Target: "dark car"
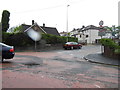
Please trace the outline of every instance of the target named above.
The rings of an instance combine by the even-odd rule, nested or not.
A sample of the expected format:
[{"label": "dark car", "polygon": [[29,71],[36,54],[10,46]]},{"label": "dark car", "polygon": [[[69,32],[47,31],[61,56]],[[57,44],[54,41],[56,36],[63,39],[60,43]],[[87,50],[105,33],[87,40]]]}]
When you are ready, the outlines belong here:
[{"label": "dark car", "polygon": [[0,56],[3,62],[4,59],[9,59],[13,58],[15,54],[14,51],[14,47],[12,46],[7,45],[3,43],[0,43]]},{"label": "dark car", "polygon": [[78,42],[68,42],[64,44],[63,47],[65,49],[72,49],[70,50],[75,49],[81,49],[82,47],[82,45],[77,43]]}]

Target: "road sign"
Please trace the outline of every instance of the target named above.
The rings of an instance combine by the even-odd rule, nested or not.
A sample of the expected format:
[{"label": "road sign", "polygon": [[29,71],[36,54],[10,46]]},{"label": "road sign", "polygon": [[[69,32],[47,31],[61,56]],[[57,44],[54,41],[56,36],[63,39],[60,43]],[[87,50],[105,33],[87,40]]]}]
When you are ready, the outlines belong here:
[{"label": "road sign", "polygon": [[101,20],[99,23],[99,24],[102,28],[102,25],[105,23]]},{"label": "road sign", "polygon": [[30,38],[35,41],[39,41],[41,39],[41,35],[40,32],[38,32],[34,30],[32,28],[28,30],[27,33]]},{"label": "road sign", "polygon": [[105,36],[106,32],[105,30],[101,29],[100,29],[98,33],[98,36]]}]

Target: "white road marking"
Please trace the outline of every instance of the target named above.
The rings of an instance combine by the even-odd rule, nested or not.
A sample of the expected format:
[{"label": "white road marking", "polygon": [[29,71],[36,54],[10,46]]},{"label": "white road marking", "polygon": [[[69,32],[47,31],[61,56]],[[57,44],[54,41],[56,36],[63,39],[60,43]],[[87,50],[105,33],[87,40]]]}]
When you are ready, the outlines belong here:
[{"label": "white road marking", "polygon": [[97,85],[96,85],[95,86],[99,88],[101,87]]},{"label": "white road marking", "polygon": [[59,52],[57,53],[61,53],[63,52]]}]

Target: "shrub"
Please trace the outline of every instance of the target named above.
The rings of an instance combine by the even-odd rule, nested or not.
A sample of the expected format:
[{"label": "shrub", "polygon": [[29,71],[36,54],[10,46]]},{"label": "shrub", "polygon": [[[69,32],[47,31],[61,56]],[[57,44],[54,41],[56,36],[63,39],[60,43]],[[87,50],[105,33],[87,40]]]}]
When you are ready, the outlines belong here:
[{"label": "shrub", "polygon": [[109,39],[103,38],[105,39],[101,39],[100,41],[102,45],[107,46],[114,50],[115,53],[120,54],[120,46],[111,39]]},{"label": "shrub", "polygon": [[66,42],[67,41],[67,37],[69,41],[73,41],[77,42],[77,38],[71,37],[59,36],[48,34],[42,34],[42,39],[47,40],[45,41],[49,44],[62,44]]},{"label": "shrub", "polygon": [[34,41],[33,41],[26,35],[22,33],[15,33],[17,34],[9,33],[3,33],[3,43],[5,43],[9,45],[21,47],[28,46],[34,44]]}]

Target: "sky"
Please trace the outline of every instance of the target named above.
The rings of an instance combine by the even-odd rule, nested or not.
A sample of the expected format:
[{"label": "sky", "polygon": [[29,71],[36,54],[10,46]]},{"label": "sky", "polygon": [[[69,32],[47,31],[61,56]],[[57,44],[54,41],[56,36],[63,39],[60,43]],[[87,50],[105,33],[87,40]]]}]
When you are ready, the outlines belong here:
[{"label": "sky", "polygon": [[[68,26],[68,31],[72,31],[74,27],[75,28],[80,28],[84,25],[85,26],[92,25],[99,26],[99,22],[102,20],[104,21],[104,25],[102,26],[110,26],[114,25],[118,26],[118,4],[119,0],[2,0],[0,4],[0,19],[2,16],[2,11],[4,10],[8,10],[10,13],[10,22],[9,20],[10,27],[14,27],[24,23],[25,24],[31,25],[33,20],[41,26],[45,23],[45,26],[48,27],[56,27],[59,32],[66,31]],[[69,7],[66,6],[70,5],[69,6]],[[68,17],[67,15],[68,12]],[[68,21],[68,24],[67,23]]]}]

